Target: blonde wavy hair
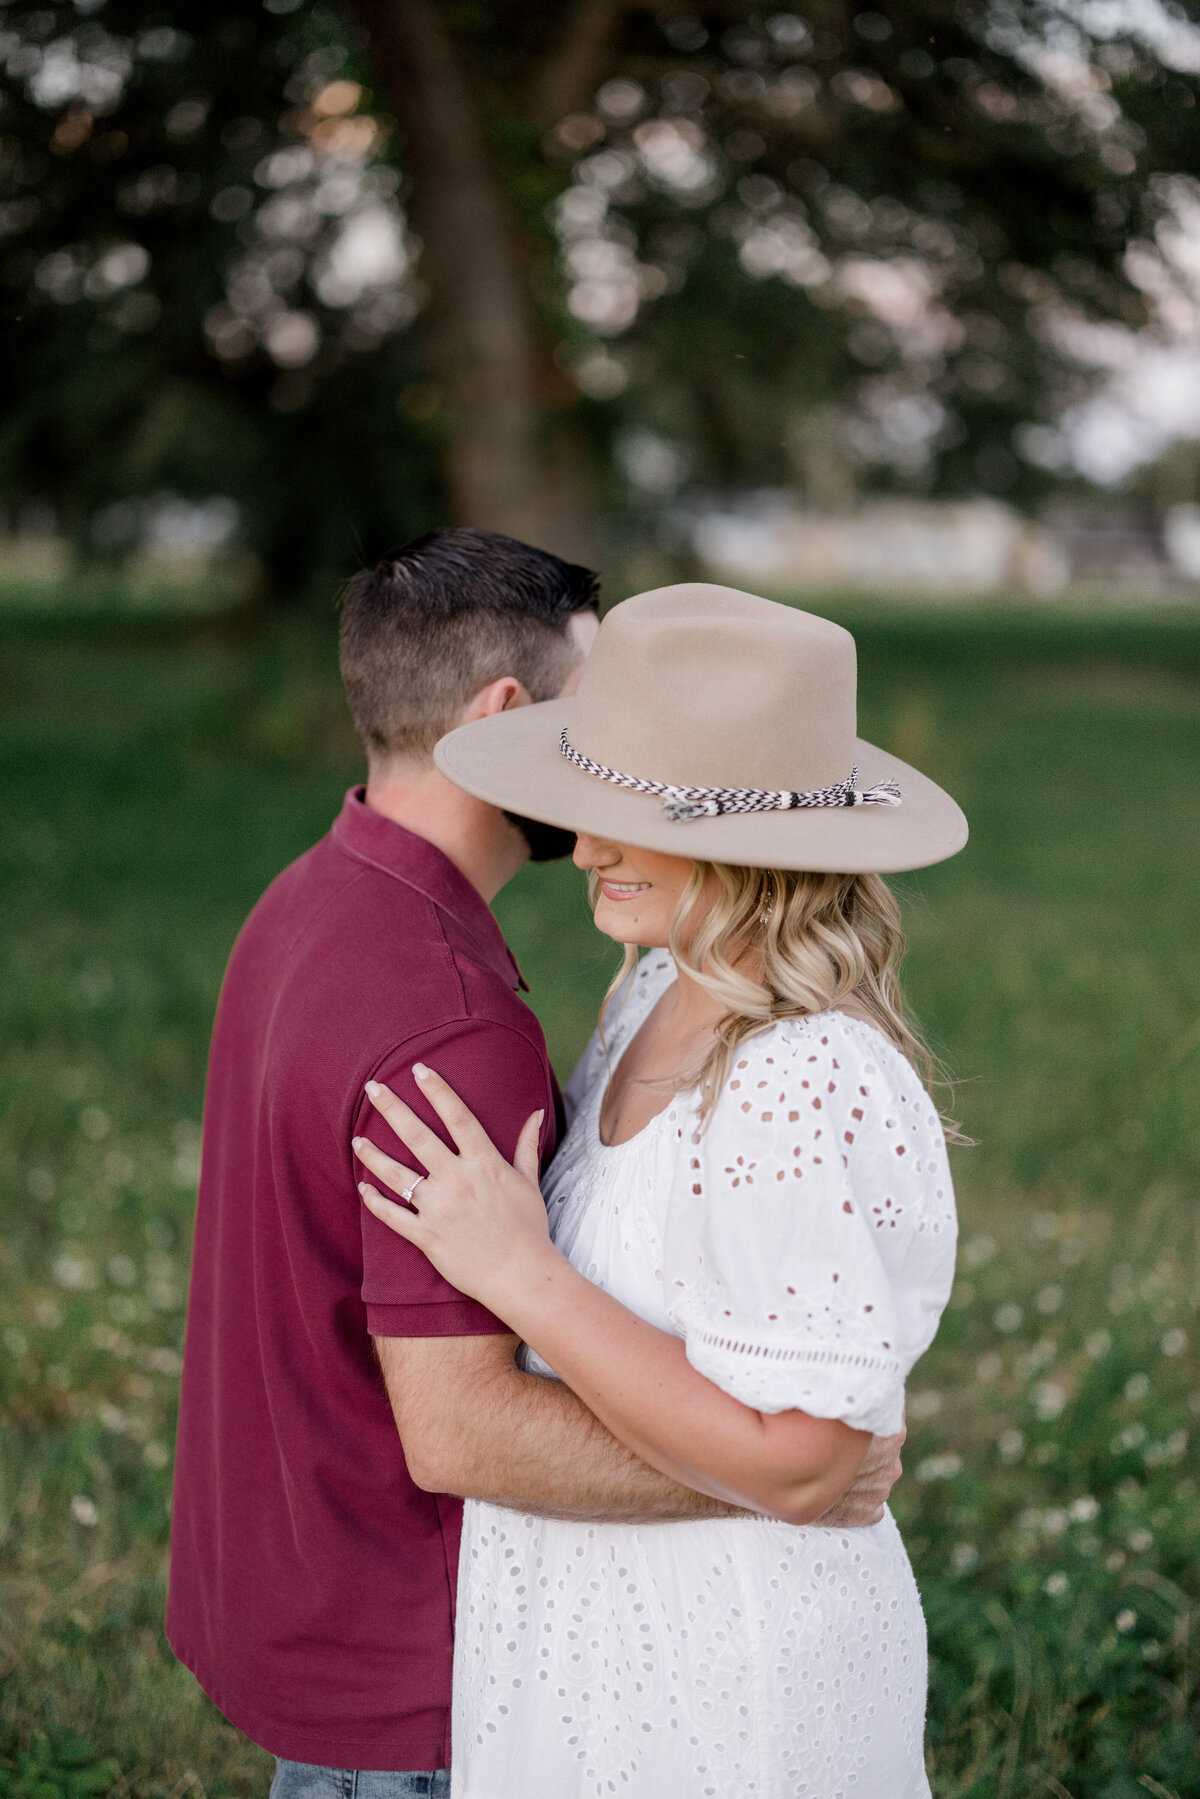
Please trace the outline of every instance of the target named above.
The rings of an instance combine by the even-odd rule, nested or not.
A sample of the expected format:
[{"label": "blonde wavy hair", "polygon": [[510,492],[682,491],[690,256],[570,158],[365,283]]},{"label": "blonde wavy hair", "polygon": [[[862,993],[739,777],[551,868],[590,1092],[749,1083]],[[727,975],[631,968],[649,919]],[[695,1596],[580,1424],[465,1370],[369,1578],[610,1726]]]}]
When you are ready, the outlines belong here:
[{"label": "blonde wavy hair", "polygon": [[[906,948],[897,901],[881,876],[751,868],[697,861],[672,919],[669,948],[679,967],[724,1007],[710,1048],[673,1082],[675,1091],[699,1087],[701,1099],[701,1129],[706,1126],[740,1044],[781,1019],[800,1018],[843,1006],[849,1000],[909,1060],[926,1084],[947,1084],[905,1009],[897,972]],[[600,1018],[639,959],[637,946],[626,944],[624,960],[605,997]],[[964,1142],[954,1121],[943,1120],[952,1141]],[[594,904],[599,879],[592,874],[589,884]]]}]

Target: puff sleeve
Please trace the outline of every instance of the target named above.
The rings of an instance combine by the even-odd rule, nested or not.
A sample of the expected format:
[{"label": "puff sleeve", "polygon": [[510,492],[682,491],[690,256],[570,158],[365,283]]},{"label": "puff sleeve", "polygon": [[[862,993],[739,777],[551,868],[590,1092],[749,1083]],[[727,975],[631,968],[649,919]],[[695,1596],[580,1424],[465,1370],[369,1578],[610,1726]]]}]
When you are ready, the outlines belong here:
[{"label": "puff sleeve", "polygon": [[664,1288],[668,1311],[695,1368],[732,1396],[765,1414],[796,1409],[883,1436],[901,1428],[906,1376],[936,1331],[953,1279],[955,1232],[953,1197],[941,1128],[935,1110],[908,1063],[879,1034],[855,1020],[825,1014],[779,1026],[744,1045],[706,1128],[696,1137],[686,1130],[677,1150],[664,1236]]}]

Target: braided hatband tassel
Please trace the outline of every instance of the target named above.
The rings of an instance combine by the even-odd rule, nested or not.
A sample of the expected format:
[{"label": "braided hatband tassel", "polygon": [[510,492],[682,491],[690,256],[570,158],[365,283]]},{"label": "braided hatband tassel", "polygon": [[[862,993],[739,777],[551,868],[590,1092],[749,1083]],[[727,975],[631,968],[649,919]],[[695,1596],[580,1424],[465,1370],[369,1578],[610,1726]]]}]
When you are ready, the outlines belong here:
[{"label": "braided hatband tassel", "polygon": [[633,776],[594,761],[570,744],[564,727],[560,739],[561,754],[586,773],[622,787],[662,798],[665,814],[673,822],[687,822],[706,816],[796,809],[850,807],[865,804],[891,806],[901,805],[901,791],[895,779],[888,778],[865,790],[859,790],[857,765],[845,780],[827,788],[803,791],[716,788],[666,783]]},{"label": "braided hatband tassel", "polygon": [[902,803],[901,791],[897,782],[892,778],[888,778],[865,790],[852,789],[851,795],[846,803],[850,805],[875,804],[894,807]]}]

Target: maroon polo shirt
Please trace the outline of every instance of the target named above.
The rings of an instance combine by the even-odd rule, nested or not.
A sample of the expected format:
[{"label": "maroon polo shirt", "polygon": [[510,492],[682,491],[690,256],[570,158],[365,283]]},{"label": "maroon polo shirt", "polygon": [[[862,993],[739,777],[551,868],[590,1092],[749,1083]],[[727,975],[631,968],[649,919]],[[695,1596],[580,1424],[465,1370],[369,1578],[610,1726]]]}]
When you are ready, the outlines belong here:
[{"label": "maroon polo shirt", "polygon": [[373,1218],[360,1201],[351,1138],[365,1133],[396,1154],[401,1148],[364,1099],[367,1079],[386,1081],[435,1122],[409,1073],[423,1059],[457,1087],[508,1157],[530,1112],[545,1107],[544,1154],[553,1149],[558,1096],[538,1021],[516,994],[521,979],[495,919],[479,894],[439,850],[368,808],[355,789],[329,835],[274,881],[238,936],[220,997],[209,1069],[176,1464],[167,1631],[171,1645],[225,1715],[249,1737],[278,1757],[329,1766],[404,1771],[448,1766],[454,1596],[462,1502],[419,1490],[410,1479],[370,1338],[496,1334],[504,1325],[447,1284],[420,1253]]}]

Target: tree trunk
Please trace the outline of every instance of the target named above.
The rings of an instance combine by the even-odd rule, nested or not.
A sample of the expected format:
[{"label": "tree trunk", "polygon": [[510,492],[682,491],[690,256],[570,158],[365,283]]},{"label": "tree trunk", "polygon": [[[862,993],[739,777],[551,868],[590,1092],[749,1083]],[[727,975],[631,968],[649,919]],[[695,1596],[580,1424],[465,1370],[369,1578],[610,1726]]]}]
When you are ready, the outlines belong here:
[{"label": "tree trunk", "polygon": [[537,74],[531,101],[534,115],[544,126],[551,126],[566,115],[587,106],[606,69],[618,29],[629,10],[629,0],[577,0],[565,29],[554,45]]},{"label": "tree trunk", "polygon": [[517,240],[498,177],[489,159],[477,108],[452,41],[433,0],[356,0],[355,10],[368,30],[382,89],[405,136],[405,161],[413,183],[413,213],[436,311],[434,355],[451,420],[445,472],[454,522],[499,530],[564,554],[580,554],[578,507],[569,503],[544,447],[538,395],[539,343]]}]

